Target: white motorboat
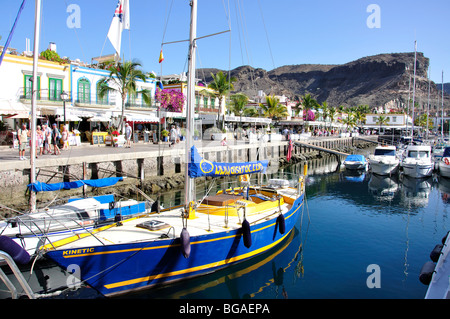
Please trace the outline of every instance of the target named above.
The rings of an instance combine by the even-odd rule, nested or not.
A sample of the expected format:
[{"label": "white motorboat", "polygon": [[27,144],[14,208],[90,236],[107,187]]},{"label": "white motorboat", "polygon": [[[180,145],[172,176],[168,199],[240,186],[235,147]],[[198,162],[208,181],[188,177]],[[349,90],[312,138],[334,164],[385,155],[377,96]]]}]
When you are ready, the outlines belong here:
[{"label": "white motorboat", "polygon": [[396,153],[396,146],[378,146],[375,150],[373,155],[369,155],[369,162],[372,173],[380,175],[390,175],[396,173],[398,169],[400,161]]},{"label": "white motorboat", "polygon": [[443,155],[441,159],[439,160],[438,164],[439,174],[443,177],[445,177],[450,178],[450,147],[446,147],[443,153]]},{"label": "white motorboat", "polygon": [[428,177],[432,175],[434,164],[431,157],[431,146],[421,145],[409,145],[406,150],[402,164],[404,174],[411,177],[415,178],[419,178]]},{"label": "white motorboat", "polygon": [[352,154],[352,155],[347,156],[343,163],[346,169],[351,170],[367,170],[368,166],[368,163],[363,155]]}]

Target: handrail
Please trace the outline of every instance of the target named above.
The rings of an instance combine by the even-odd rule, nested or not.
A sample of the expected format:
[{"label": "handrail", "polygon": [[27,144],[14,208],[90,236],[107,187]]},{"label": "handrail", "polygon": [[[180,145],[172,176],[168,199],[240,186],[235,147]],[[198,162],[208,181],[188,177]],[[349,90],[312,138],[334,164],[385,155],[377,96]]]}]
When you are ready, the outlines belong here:
[{"label": "handrail", "polygon": [[[26,281],[16,264],[10,255],[3,251],[0,251],[0,257],[4,258],[8,265],[10,267],[22,288],[30,299],[36,299],[36,296],[29,285]],[[11,292],[12,298],[15,299],[17,298],[17,290],[1,269],[0,270],[0,275],[3,282],[7,285]]]}]

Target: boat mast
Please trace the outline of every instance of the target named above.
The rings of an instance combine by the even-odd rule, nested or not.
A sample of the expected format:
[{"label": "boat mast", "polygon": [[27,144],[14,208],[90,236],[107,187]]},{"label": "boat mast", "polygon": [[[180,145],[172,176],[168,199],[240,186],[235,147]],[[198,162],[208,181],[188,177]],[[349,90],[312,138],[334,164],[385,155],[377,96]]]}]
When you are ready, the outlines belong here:
[{"label": "boat mast", "polygon": [[412,128],[411,137],[413,137],[414,133],[414,121],[415,103],[415,91],[416,73],[416,58],[417,46],[417,42],[415,39],[414,50],[415,50],[414,55],[414,68],[413,87],[413,92],[412,111]]},{"label": "boat mast", "polygon": [[187,104],[186,117],[187,135],[185,155],[185,207],[187,208],[191,201],[195,200],[195,185],[192,178],[190,178],[188,173],[189,169],[189,164],[191,157],[191,148],[193,144],[194,126],[194,115],[195,93],[195,76],[196,54],[196,40],[197,18],[197,0],[190,0],[191,11],[190,40],[188,58],[189,63],[188,67]]},{"label": "boat mast", "polygon": [[441,103],[442,103],[441,110],[441,135],[443,139],[444,137],[443,129],[444,123],[444,72],[442,69],[442,94]]},{"label": "boat mast", "polygon": [[[30,160],[30,183],[32,184],[36,182],[36,171],[35,167],[36,149],[36,106],[38,93],[38,78],[37,74],[39,50],[40,36],[40,29],[41,7],[41,0],[35,0],[35,31],[34,40],[33,61],[32,90],[31,113],[31,127]],[[30,211],[33,212],[36,210],[36,193],[30,190]]]},{"label": "boat mast", "polygon": [[426,138],[428,141],[429,136],[428,132],[429,128],[429,116],[430,98],[430,93],[431,81],[430,74],[431,68],[429,65],[428,76],[429,80],[428,93],[427,112],[426,123]]}]

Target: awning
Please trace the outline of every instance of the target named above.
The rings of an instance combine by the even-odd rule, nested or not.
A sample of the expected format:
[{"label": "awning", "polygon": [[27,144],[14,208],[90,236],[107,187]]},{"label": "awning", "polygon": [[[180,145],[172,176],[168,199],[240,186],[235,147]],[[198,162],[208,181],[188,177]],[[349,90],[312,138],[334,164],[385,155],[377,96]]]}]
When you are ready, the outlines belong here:
[{"label": "awning", "polygon": [[30,115],[30,110],[21,103],[12,102],[12,101],[4,99],[0,99],[0,116],[4,116],[8,117],[17,116],[14,118],[28,118]]},{"label": "awning", "polygon": [[89,117],[88,121],[93,122],[110,122],[111,120],[111,118],[109,118],[101,116],[95,116],[90,118]]},{"label": "awning", "polygon": [[131,114],[126,114],[125,117],[127,122],[142,123],[157,123],[159,122],[159,118],[153,115],[149,115]]}]

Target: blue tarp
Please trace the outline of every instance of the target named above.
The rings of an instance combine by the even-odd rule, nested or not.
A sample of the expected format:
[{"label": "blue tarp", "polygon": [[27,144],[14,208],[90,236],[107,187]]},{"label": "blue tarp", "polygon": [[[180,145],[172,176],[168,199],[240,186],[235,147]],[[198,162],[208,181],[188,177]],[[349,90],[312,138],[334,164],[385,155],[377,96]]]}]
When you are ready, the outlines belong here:
[{"label": "blue tarp", "polygon": [[49,184],[43,183],[38,181],[34,183],[27,185],[30,190],[35,192],[48,191],[55,191],[63,189],[72,189],[81,187],[85,185],[93,187],[103,187],[115,185],[118,181],[122,181],[124,177],[111,177],[107,178],[93,180],[82,180],[70,182],[65,182]]},{"label": "blue tarp", "polygon": [[264,173],[266,171],[268,164],[268,160],[250,162],[236,163],[227,163],[211,162],[202,158],[199,154],[194,145],[191,149],[191,160],[189,164],[189,176],[193,178],[205,176],[211,176],[215,177],[224,176],[234,176],[246,174],[251,174],[260,172]]},{"label": "blue tarp", "polygon": [[362,155],[352,154],[354,155],[350,155],[346,157],[345,161],[356,161],[360,162],[365,163],[366,161],[365,157]]}]

